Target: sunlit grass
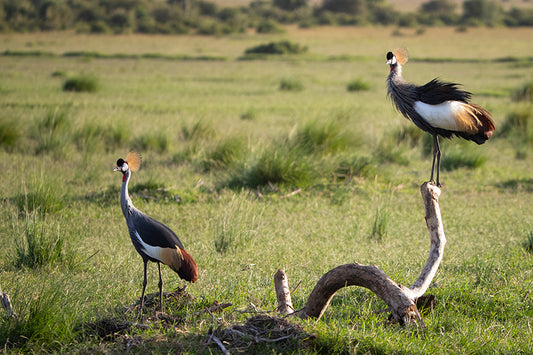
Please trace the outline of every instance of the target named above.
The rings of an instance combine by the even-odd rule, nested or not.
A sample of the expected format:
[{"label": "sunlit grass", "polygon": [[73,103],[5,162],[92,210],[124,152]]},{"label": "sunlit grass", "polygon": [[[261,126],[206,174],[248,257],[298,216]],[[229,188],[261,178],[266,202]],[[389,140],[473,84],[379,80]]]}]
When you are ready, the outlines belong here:
[{"label": "sunlit grass", "polygon": [[[261,37],[245,34],[219,38],[178,36],[75,36],[61,33],[0,35],[0,49],[54,52],[56,56],[3,57],[0,68],[2,123],[18,131],[0,150],[1,186],[6,195],[0,202],[0,270],[3,290],[10,295],[18,321],[0,317],[0,346],[12,352],[125,352],[129,345],[132,352],[218,352],[204,343],[208,330],[244,322],[255,310],[270,311],[276,307],[272,276],[279,267],[287,270],[295,308],[302,307],[319,277],[335,266],[355,261],[379,266],[397,282],[407,286],[415,280],[427,257],[428,239],[419,187],[430,175],[432,138],[399,115],[386,98],[384,53],[405,44],[412,57],[403,70],[406,78],[420,84],[435,77],[463,83],[479,104],[492,111],[496,126],[495,136],[481,146],[458,139],[442,140],[442,190],[440,205],[448,241],[443,262],[429,292],[436,294],[436,308],[424,316],[424,333],[386,323],[385,304],[366,289],[351,287],[336,294],[321,321],[295,321],[317,336],[305,349],[289,348],[288,352],[342,353],[361,352],[387,353],[530,352],[530,274],[532,260],[528,248],[533,192],[531,154],[516,155],[514,138],[523,131],[523,121],[510,119],[527,103],[512,103],[510,95],[483,95],[479,93],[508,93],[522,85],[532,68],[494,59],[531,56],[523,51],[531,33],[524,29],[470,29],[462,34],[446,28],[430,28],[418,36],[390,37],[391,28],[331,28],[299,30],[290,27],[286,34]],[[166,310],[185,318],[169,327],[132,328],[108,341],[87,330],[87,325],[103,319],[137,323],[125,309],[139,300],[142,278],[142,260],[132,245],[119,203],[120,174],[111,172],[117,159],[133,148],[141,149],[143,165],[130,182],[131,197],[139,209],[170,226],[199,265],[200,279],[186,289],[194,297],[186,306],[170,303]],[[310,49],[298,60],[238,61],[245,49],[285,37]],[[42,267],[14,266],[15,236],[24,241],[27,231],[53,254],[59,239],[64,259],[48,259]],[[62,57],[69,50],[108,53],[214,56],[229,58],[225,61],[183,60],[141,57]],[[100,90],[92,93],[62,92],[61,84],[66,75],[83,72],[97,76]],[[170,268],[162,267],[165,293],[185,284]],[[299,78],[305,85],[304,91],[279,91],[283,78]],[[220,313],[198,313],[215,301],[234,304]],[[150,263],[147,293],[157,292],[157,267]],[[355,77],[368,84],[370,89],[348,93],[346,85]],[[267,352],[285,352],[278,344],[268,344]],[[420,61],[416,58],[453,58],[449,61]],[[521,139],[524,153],[531,149],[531,142]],[[75,269],[67,261],[75,248]]]}]

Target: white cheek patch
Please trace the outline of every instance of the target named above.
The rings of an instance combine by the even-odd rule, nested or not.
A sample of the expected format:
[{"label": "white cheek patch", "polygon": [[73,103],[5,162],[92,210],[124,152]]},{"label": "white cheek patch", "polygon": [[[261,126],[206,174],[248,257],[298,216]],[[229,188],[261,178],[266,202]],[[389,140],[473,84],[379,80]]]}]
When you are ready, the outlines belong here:
[{"label": "white cheek patch", "polygon": [[458,127],[456,123],[455,118],[458,113],[462,108],[463,103],[455,101],[447,101],[438,105],[432,105],[424,103],[420,101],[416,101],[414,105],[415,111],[428,122],[431,126],[453,131],[457,131]]}]

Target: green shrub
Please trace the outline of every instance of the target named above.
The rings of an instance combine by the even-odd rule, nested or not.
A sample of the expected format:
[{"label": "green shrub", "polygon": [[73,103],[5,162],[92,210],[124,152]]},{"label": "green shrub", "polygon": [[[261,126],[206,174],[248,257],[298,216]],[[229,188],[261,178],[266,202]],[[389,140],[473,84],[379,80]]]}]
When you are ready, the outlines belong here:
[{"label": "green shrub", "polygon": [[296,79],[285,78],[280,81],[280,84],[279,89],[283,91],[301,91],[305,88],[303,84],[300,80]]},{"label": "green shrub", "polygon": [[355,79],[348,83],[347,87],[347,91],[351,92],[356,91],[363,91],[370,90],[370,84],[366,82],[361,79]]},{"label": "green shrub", "polygon": [[257,33],[266,34],[279,33],[283,33],[285,32],[283,28],[275,21],[271,19],[267,19],[260,22],[259,23],[256,27],[256,31]]},{"label": "green shrub", "polygon": [[98,89],[98,82],[97,78],[91,75],[78,75],[66,79],[63,85],[63,91],[82,92],[96,92]]},{"label": "green shrub", "polygon": [[279,55],[298,54],[302,54],[308,51],[308,47],[293,43],[287,40],[283,40],[276,42],[271,42],[267,44],[263,44],[245,50],[245,54],[270,54]]}]

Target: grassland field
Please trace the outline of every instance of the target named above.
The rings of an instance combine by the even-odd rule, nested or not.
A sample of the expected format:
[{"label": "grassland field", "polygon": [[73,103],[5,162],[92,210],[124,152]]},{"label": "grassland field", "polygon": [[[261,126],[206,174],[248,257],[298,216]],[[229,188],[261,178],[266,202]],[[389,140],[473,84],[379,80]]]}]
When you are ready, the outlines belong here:
[{"label": "grassland field", "polygon": [[[512,92],[533,80],[533,29],[477,28],[459,32],[452,28],[431,28],[421,32],[383,27],[298,29],[290,26],[285,34],[270,35],[242,34],[225,37],[113,35],[92,36],[68,33],[0,34],[0,275],[0,289],[8,293],[18,318],[8,318],[0,309],[0,347],[4,352],[105,353],[218,353],[218,347],[204,343],[209,330],[243,323],[257,311],[270,312],[276,308],[273,274],[282,267],[289,277],[295,309],[302,308],[317,280],[332,267],[347,263],[375,264],[397,282],[408,286],[417,278],[427,258],[429,243],[419,186],[429,178],[431,163],[430,142],[396,111],[386,97],[386,52],[397,47],[406,47],[411,56],[403,71],[406,79],[420,85],[437,76],[446,81],[459,82],[473,94],[473,100],[493,113],[497,133],[484,146],[457,140],[443,142],[442,194],[440,204],[447,240],[444,259],[429,292],[436,296],[436,308],[424,314],[425,330],[389,325],[385,314],[375,313],[386,305],[367,289],[352,287],[339,291],[321,320],[290,320],[316,336],[314,340],[246,344],[228,350],[262,353],[533,353],[533,254],[526,248],[533,243],[533,122],[503,133],[513,115],[533,117],[532,102],[512,100]],[[141,153],[144,162],[129,184],[133,202],[139,209],[172,227],[200,268],[200,280],[185,289],[193,298],[185,303],[167,301],[166,312],[181,320],[170,326],[147,318],[159,309],[151,304],[144,313],[147,329],[133,327],[104,338],[89,326],[104,320],[135,323],[134,312],[124,312],[140,298],[143,262],[131,244],[119,203],[120,175],[112,172],[115,162],[133,148]],[[309,47],[305,54],[243,61],[246,48],[284,39]],[[67,78],[82,75],[97,81],[95,92],[68,92],[61,89]],[[164,292],[185,285],[173,271],[163,267]],[[147,293],[157,293],[157,268],[150,264]],[[216,301],[233,303],[221,313],[199,312]],[[300,90],[279,90],[283,80],[300,83]],[[353,81],[366,83],[368,89],[350,92],[346,86]],[[314,146],[311,141],[313,132],[326,137]],[[301,187],[301,193],[285,196]]]}]

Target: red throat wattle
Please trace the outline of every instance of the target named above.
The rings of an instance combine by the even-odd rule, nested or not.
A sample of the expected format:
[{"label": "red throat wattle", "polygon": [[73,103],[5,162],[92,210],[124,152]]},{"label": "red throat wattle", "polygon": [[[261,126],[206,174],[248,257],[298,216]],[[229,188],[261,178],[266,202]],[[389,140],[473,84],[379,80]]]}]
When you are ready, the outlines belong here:
[{"label": "red throat wattle", "polygon": [[125,182],[127,177],[126,178],[126,174],[124,172],[123,175],[122,182]]}]

